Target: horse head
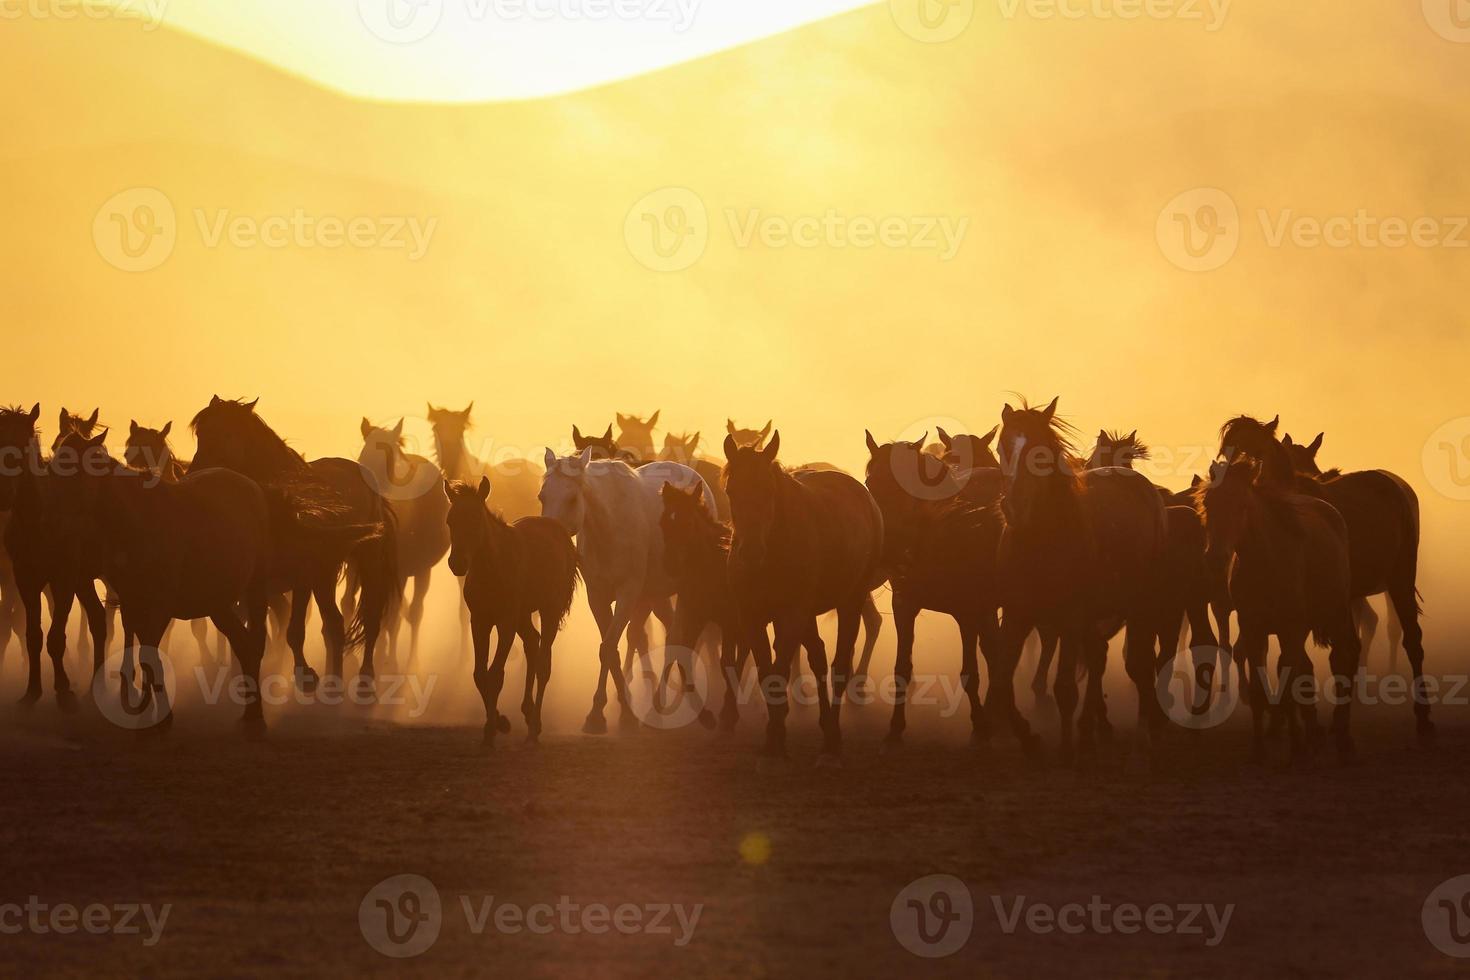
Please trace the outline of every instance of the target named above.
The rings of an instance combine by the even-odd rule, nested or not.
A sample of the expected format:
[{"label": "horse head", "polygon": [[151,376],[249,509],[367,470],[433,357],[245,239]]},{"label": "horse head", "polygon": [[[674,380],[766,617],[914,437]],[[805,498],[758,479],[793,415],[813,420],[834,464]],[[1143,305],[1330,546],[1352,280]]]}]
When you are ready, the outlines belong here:
[{"label": "horse head", "polygon": [[171,431],[171,421],[166,422],[160,430],[141,426],[134,420],[130,420],[129,432],[124,449],[124,461],[129,468],[156,475],[168,466],[173,457],[173,452],[166,439]]},{"label": "horse head", "polygon": [[592,461],[592,450],[590,446],[577,454],[559,458],[552,449],[547,448],[545,455],[545,472],[539,494],[542,516],[556,520],[573,536],[580,532],[586,517],[585,489],[587,469]]},{"label": "horse head", "polygon": [[1100,429],[1094,448],[1085,465],[1089,469],[1108,467],[1119,467],[1132,469],[1135,460],[1150,458],[1150,449],[1139,440],[1136,429],[1125,435]]},{"label": "horse head", "polygon": [[646,421],[632,415],[616,414],[616,421],[619,429],[618,444],[623,447],[636,453],[641,462],[653,461],[656,457],[653,439],[653,432],[661,412],[656,410]]},{"label": "horse head", "polygon": [[703,539],[703,533],[719,527],[705,509],[702,486],[695,484],[686,490],[666,480],[660,490],[661,507],[660,524],[664,540],[664,558],[666,570],[676,578],[683,574],[688,555]]},{"label": "horse head", "polygon": [[1058,399],[1054,398],[1045,408],[1037,409],[1024,404],[1018,409],[1006,404],[1003,409],[999,440],[999,457],[1005,485],[1005,495],[1002,506],[1009,522],[1018,526],[1030,522],[1043,486],[1059,482],[1072,485],[1076,478],[1072,465],[1071,427],[1056,415]]},{"label": "horse head", "polygon": [[1322,476],[1323,472],[1315,459],[1324,439],[1324,433],[1320,432],[1309,444],[1296,443],[1288,432],[1281,443],[1285,449],[1295,471],[1313,476]]},{"label": "horse head", "polygon": [[727,461],[724,473],[725,489],[729,498],[732,528],[731,564],[753,567],[763,562],[776,516],[780,482],[784,475],[777,458],[780,445],[779,431],[775,431],[767,447],[739,446],[733,435],[727,435],[723,446]]},{"label": "horse head", "polygon": [[575,424],[572,430],[572,438],[575,449],[578,453],[590,448],[592,452],[591,459],[596,460],[625,458],[623,451],[613,436],[613,426],[609,424],[602,436],[583,436]]},{"label": "horse head", "polygon": [[449,568],[454,575],[462,577],[468,573],[471,559],[487,545],[489,539],[487,502],[491,494],[491,486],[488,477],[482,476],[478,487],[459,481],[443,481],[443,489],[450,503],[447,519],[450,535]]},{"label": "horse head", "polygon": [[40,455],[36,424],[40,415],[39,403],[28,411],[16,407],[0,408],[0,510],[9,511],[14,503],[15,490],[19,477],[29,468],[32,473],[38,472],[40,467]]},{"label": "horse head", "polygon": [[738,428],[732,420],[727,419],[727,432],[735,441],[738,447],[746,447],[761,448],[772,431],[773,420],[769,420],[761,430]]},{"label": "horse head", "polygon": [[196,414],[191,423],[197,441],[197,449],[191,466],[196,469],[223,468],[239,471],[247,470],[250,447],[258,430],[263,424],[254,411],[259,399],[250,401],[222,399],[214,394],[209,405]]},{"label": "horse head", "polygon": [[1256,480],[1260,473],[1260,463],[1250,459],[1240,459],[1234,462],[1218,460],[1211,464],[1208,478],[1196,487],[1197,508],[1204,522],[1206,538],[1206,562],[1212,569],[1223,569],[1237,549],[1249,520],[1249,513]]},{"label": "horse head", "polygon": [[1000,468],[1000,462],[990,447],[999,429],[998,424],[983,436],[977,436],[970,434],[949,434],[941,427],[937,427],[937,433],[944,451],[941,458],[952,467],[965,470],[987,468]]},{"label": "horse head", "polygon": [[95,408],[89,416],[83,416],[71,413],[64,407],[60,409],[58,425],[58,430],[51,447],[52,453],[56,452],[68,435],[72,433],[78,433],[87,438],[93,436],[98,425],[100,410]]},{"label": "horse head", "polygon": [[664,441],[664,447],[659,459],[677,462],[687,465],[692,465],[700,438],[700,433],[696,432],[691,435],[687,433],[682,434],[666,433]]}]

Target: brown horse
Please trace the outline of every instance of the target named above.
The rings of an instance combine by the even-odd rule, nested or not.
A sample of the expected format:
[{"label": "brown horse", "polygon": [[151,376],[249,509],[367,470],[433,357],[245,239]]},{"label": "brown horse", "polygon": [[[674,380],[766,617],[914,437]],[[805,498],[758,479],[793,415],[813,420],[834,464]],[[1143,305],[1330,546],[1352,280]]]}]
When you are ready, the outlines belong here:
[{"label": "brown horse", "polygon": [[[788,472],[777,462],[780,440],[778,431],[764,450],[738,447],[733,437],[725,438],[725,486],[731,502],[733,530],[729,569],[745,640],[754,651],[769,712],[764,755],[781,757],[785,751],[786,686],[791,660],[800,646],[806,646],[817,688],[823,736],[823,761],[837,761],[841,750],[840,711],[853,665],[853,656],[863,604],[882,579],[883,517],[876,503],[863,485],[846,474],[807,470]],[[817,626],[817,616],[834,609],[839,613],[838,634],[829,701],[826,651]],[[765,630],[768,624],[775,625],[775,656]]]},{"label": "brown horse", "polygon": [[[329,677],[341,677],[344,653],[361,641],[364,655],[357,683],[370,690],[375,676],[374,653],[381,624],[398,598],[396,523],[387,501],[376,489],[371,475],[357,461],[333,457],[309,461],[289,446],[255,411],[256,403],[213,398],[191,421],[198,447],[189,472],[217,467],[239,472],[258,482],[268,495],[288,501],[291,508],[309,510],[321,537],[276,532],[273,550],[272,588],[291,588],[293,595],[287,641],[293,656],[297,681],[305,689],[314,689],[318,677],[304,657],[307,602],[314,598],[321,617]],[[355,564],[362,581],[362,597],[349,630],[338,605],[337,584],[346,560]],[[358,542],[345,552],[323,537],[334,532],[346,541],[355,533]]]},{"label": "brown horse", "polygon": [[737,692],[741,673],[750,648],[740,643],[738,610],[728,574],[730,539],[730,527],[710,516],[704,507],[700,488],[692,487],[686,491],[667,481],[661,489],[662,511],[659,522],[664,536],[664,563],[679,596],[669,637],[670,645],[692,651],[704,630],[712,624],[721,632],[721,658],[725,692],[719,723],[723,731],[732,731],[738,720]]},{"label": "brown horse", "polygon": [[[1007,665],[999,627],[1000,584],[997,575],[997,555],[1002,524],[998,509],[991,505],[975,505],[958,496],[936,499],[916,495],[897,475],[911,465],[919,465],[921,442],[877,445],[868,433],[870,458],[866,468],[866,484],[883,514],[885,564],[893,591],[893,607],[898,643],[895,671],[895,702],[886,743],[898,745],[906,726],[906,694],[912,678],[915,620],[922,609],[952,615],[959,629],[961,642],[961,684],[971,705],[972,741],[988,739],[989,725],[979,694],[977,644],[986,657],[992,679],[1012,676],[1015,665]],[[1026,744],[1032,742],[1023,726],[1013,726]],[[946,446],[955,442],[940,434]]]},{"label": "brown horse", "polygon": [[[449,505],[447,519],[451,542],[448,565],[454,574],[464,578],[464,598],[470,609],[475,652],[474,678],[485,707],[484,743],[492,747],[497,732],[509,732],[509,720],[498,713],[498,698],[503,685],[505,663],[516,636],[520,636],[527,663],[525,689],[521,709],[528,730],[527,741],[536,742],[542,729],[542,706],[551,671],[553,642],[570,608],[578,580],[578,555],[571,536],[557,521],[542,517],[526,517],[510,525],[486,505],[492,491],[488,478],[482,477],[478,487],[447,481],[442,486]],[[490,630],[496,630],[497,640],[493,661],[490,654]],[[539,633],[532,617],[540,615]]]},{"label": "brown horse", "polygon": [[16,594],[24,612],[28,681],[20,705],[31,706],[41,697],[42,595],[49,592],[52,605],[51,624],[44,634],[45,649],[52,662],[55,694],[63,710],[73,710],[77,702],[65,669],[66,629],[74,602],[81,602],[90,632],[94,677],[104,664],[107,626],[105,611],[93,584],[95,567],[86,567],[86,559],[97,557],[90,547],[85,555],[78,553],[87,542],[62,539],[51,515],[56,484],[50,475],[48,462],[42,459],[36,425],[40,412],[39,403],[28,412],[18,408],[0,408],[0,511],[9,511],[4,540],[14,579]]},{"label": "brown horse", "polygon": [[[1006,487],[1002,505],[1005,519],[999,554],[1006,640],[1017,660],[1023,639],[1037,626],[1056,629],[1061,642],[1055,694],[1061,721],[1061,753],[1066,760],[1073,756],[1073,712],[1077,705],[1077,663],[1087,667],[1087,690],[1079,723],[1081,749],[1089,751],[1104,718],[1102,683],[1109,638],[1126,624],[1126,670],[1138,693],[1140,732],[1151,743],[1165,721],[1156,696],[1154,643],[1162,620],[1162,580],[1166,566],[1167,518],[1162,499],[1146,477],[1118,466],[1077,472],[1069,439],[1070,428],[1056,416],[1056,398],[1045,409],[1003,407],[999,446]],[[1012,680],[1006,676],[998,689],[1008,691]]]},{"label": "brown horse", "polygon": [[1299,471],[1289,450],[1275,438],[1280,416],[1266,424],[1248,416],[1238,416],[1222,426],[1221,453],[1229,462],[1245,455],[1261,462],[1261,480],[1278,490],[1315,496],[1334,507],[1346,523],[1350,548],[1351,598],[1355,601],[1386,592],[1403,628],[1403,643],[1414,678],[1414,711],[1418,737],[1428,739],[1434,731],[1423,675],[1424,654],[1416,580],[1420,532],[1419,503],[1412,489],[1400,477],[1383,470],[1317,474]]},{"label": "brown horse", "polygon": [[714,494],[718,517],[721,522],[728,522],[730,518],[730,508],[729,501],[721,485],[721,467],[710,460],[696,454],[701,434],[696,432],[691,435],[687,434],[677,435],[670,433],[666,434],[660,459],[680,463],[691,467],[703,478]]},{"label": "brown horse", "polygon": [[577,454],[590,447],[592,451],[591,460],[610,459],[619,459],[635,467],[638,463],[637,455],[630,450],[623,449],[613,437],[612,425],[610,423],[602,436],[583,436],[575,424],[572,430],[572,438]]},{"label": "brown horse", "polygon": [[999,430],[999,424],[983,436],[968,434],[951,435],[941,427],[937,427],[936,431],[943,449],[942,459],[953,467],[963,470],[984,469],[999,469],[1000,464],[991,447],[994,439]]},{"label": "brown horse", "polygon": [[652,461],[657,458],[653,437],[653,431],[659,419],[660,411],[656,410],[649,418],[643,420],[634,415],[615,414],[619,432],[618,445],[633,455],[636,461],[629,463],[634,466]]},{"label": "brown horse", "polygon": [[1349,720],[1352,684],[1358,668],[1359,645],[1350,605],[1349,529],[1338,511],[1323,500],[1259,478],[1263,465],[1247,458],[1213,465],[1209,484],[1198,494],[1208,540],[1207,562],[1228,566],[1229,588],[1241,622],[1236,652],[1247,663],[1249,696],[1253,717],[1253,753],[1258,759],[1264,756],[1265,717],[1268,707],[1265,678],[1268,637],[1275,633],[1280,646],[1277,719],[1288,721],[1293,754],[1300,749],[1299,719],[1315,734],[1315,694],[1301,694],[1301,685],[1312,686],[1312,666],[1306,652],[1307,637],[1329,647],[1334,685],[1333,727],[1337,750],[1345,755],[1353,751]]},{"label": "brown horse", "polygon": [[737,427],[733,420],[727,418],[727,434],[734,439],[737,446],[741,448],[763,448],[765,441],[770,435],[773,425],[773,420],[769,420],[762,429],[744,429]]},{"label": "brown horse", "polygon": [[[1324,440],[1324,433],[1319,432],[1311,443],[1305,444],[1296,443],[1288,432],[1282,441],[1295,470],[1318,479],[1337,478],[1341,471],[1335,468],[1324,473],[1319,466],[1316,458]],[[1378,616],[1366,597],[1355,599],[1354,607],[1363,649],[1362,662],[1366,664],[1378,623]],[[1389,673],[1398,673],[1398,653],[1402,643],[1402,627],[1393,604],[1390,600],[1385,609],[1387,643],[1389,650]],[[1405,483],[1404,488],[1413,501],[1417,517],[1417,497]]]},{"label": "brown horse", "polygon": [[[103,444],[105,432],[88,439],[73,431],[63,440],[50,464],[50,518],[62,544],[60,551],[72,561],[88,561],[89,550],[100,556],[100,573],[118,592],[127,644],[124,654],[124,682],[130,684],[135,641],[144,674],[153,673],[146,685],[159,699],[156,727],[167,728],[172,721],[159,650],[171,620],[209,618],[229,640],[244,678],[244,724],[252,734],[264,729],[259,682],[267,606],[267,577],[273,541],[266,495],[251,478],[221,469],[198,471],[177,482],[150,483],[140,472],[112,460]],[[249,623],[241,622],[236,608],[243,602]]]},{"label": "brown horse", "polygon": [[[105,429],[99,421],[100,409],[95,408],[88,417],[73,413],[63,407],[59,413],[57,433],[53,440],[51,451],[54,453],[68,435],[75,433],[85,438],[92,438],[100,428]],[[85,659],[91,639],[90,630],[79,621],[78,625],[76,646],[79,655]],[[107,633],[110,637],[114,631],[116,612],[115,596],[109,594],[108,599],[113,601],[111,605],[106,607]],[[55,617],[54,598],[48,590],[52,605],[52,616]],[[100,651],[92,650],[94,663]]]}]

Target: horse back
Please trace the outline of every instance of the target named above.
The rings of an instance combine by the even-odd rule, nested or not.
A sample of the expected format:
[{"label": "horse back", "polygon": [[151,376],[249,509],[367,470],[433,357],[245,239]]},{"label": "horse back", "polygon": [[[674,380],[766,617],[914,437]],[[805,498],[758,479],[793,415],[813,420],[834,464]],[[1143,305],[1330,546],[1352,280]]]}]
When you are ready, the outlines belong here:
[{"label": "horse back", "polygon": [[570,608],[579,574],[577,549],[572,537],[561,524],[553,519],[536,516],[519,519],[510,526],[520,540],[524,566],[524,595],[528,611],[532,609],[554,615],[556,624],[542,623],[542,630],[561,623]]},{"label": "horse back", "polygon": [[1413,490],[1397,475],[1381,470],[1364,470],[1318,479],[1299,480],[1299,491],[1321,499],[1333,507],[1346,525],[1351,559],[1353,596],[1364,596],[1386,591],[1406,576],[1411,584],[1415,574],[1420,533],[1418,500]]},{"label": "horse back", "polygon": [[883,554],[884,528],[881,511],[871,494],[861,482],[839,470],[803,469],[790,474],[803,493],[801,513],[795,516],[814,531],[806,543],[811,552],[806,556],[815,570],[815,591],[823,611],[833,608],[859,592],[867,592],[882,580],[879,570]]}]

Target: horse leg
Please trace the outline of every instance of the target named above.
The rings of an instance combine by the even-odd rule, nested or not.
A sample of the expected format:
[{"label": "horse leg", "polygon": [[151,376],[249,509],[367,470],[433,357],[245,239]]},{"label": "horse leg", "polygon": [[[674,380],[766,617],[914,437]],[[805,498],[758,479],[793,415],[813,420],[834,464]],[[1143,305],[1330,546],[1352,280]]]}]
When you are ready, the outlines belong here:
[{"label": "horse leg", "polygon": [[[1166,720],[1157,696],[1157,681],[1159,666],[1154,644],[1159,632],[1142,624],[1136,626],[1130,621],[1125,630],[1125,669],[1136,689],[1138,701],[1138,731],[1144,742],[1145,750],[1151,752]],[[1101,701],[1101,684],[1099,678],[1097,696]],[[1176,621],[1173,636],[1177,637],[1179,628]],[[1101,659],[1105,664],[1106,654],[1104,649]]]},{"label": "horse leg", "polygon": [[[1103,681],[1106,671],[1108,652],[1108,639],[1100,634],[1084,634],[1079,646],[1079,658],[1086,680],[1078,724],[1080,753],[1090,757],[1093,753],[1095,740],[1110,742],[1112,737],[1112,728],[1106,716],[1106,703],[1103,687]],[[1148,646],[1149,658],[1152,662],[1153,650],[1151,640]],[[1141,703],[1140,712],[1145,709]]]},{"label": "horse leg", "polygon": [[602,649],[604,645],[600,639],[608,635],[612,620],[612,598],[588,586],[588,602],[598,628],[599,644],[599,676],[595,690],[593,704],[584,722],[583,732],[589,734],[606,734],[607,728],[604,712],[607,699],[606,687],[609,674],[609,669]]},{"label": "horse leg", "polygon": [[[647,607],[637,594],[638,585],[625,587],[623,593],[615,599],[608,630],[603,636],[600,651],[601,658],[613,675],[614,688],[619,702],[619,727],[624,732],[636,731],[640,723],[630,703],[628,685],[618,668],[619,643],[630,624],[630,619],[636,610]],[[644,654],[645,669],[651,674],[646,648]]]},{"label": "horse leg", "polygon": [[417,664],[420,632],[426,598],[432,575],[432,567],[418,573],[413,576],[414,586],[411,599],[405,614],[409,629],[409,649],[407,663],[410,670]]},{"label": "horse leg", "polygon": [[342,680],[344,666],[345,624],[336,600],[336,576],[334,571],[318,572],[312,587],[312,593],[322,620],[321,633],[326,649],[326,675],[338,683]]},{"label": "horse leg", "polygon": [[1280,700],[1280,705],[1288,730],[1291,757],[1297,760],[1303,753],[1302,733],[1306,732],[1310,739],[1306,748],[1314,748],[1318,730],[1316,714],[1317,702],[1312,666],[1306,650],[1307,631],[1301,628],[1293,628],[1277,633],[1280,649],[1277,690]]},{"label": "horse leg", "polygon": [[995,650],[995,656],[987,658],[991,668],[987,707],[994,706],[994,713],[1007,720],[1023,749],[1029,754],[1035,752],[1040,742],[1018,709],[1015,694],[1015,674],[1026,638],[1035,627],[1034,621],[1023,615],[1007,613],[997,624],[988,613],[981,620],[981,631],[992,632],[996,638],[990,647]]},{"label": "horse leg", "polygon": [[739,638],[733,626],[727,625],[721,627],[720,651],[722,672],[725,684],[722,706],[719,721],[719,729],[723,732],[733,731],[737,725],[739,716],[737,692],[744,658],[749,652],[739,642]]},{"label": "horse leg", "polygon": [[536,742],[539,734],[539,724],[535,694],[536,680],[539,674],[541,656],[539,632],[533,623],[531,613],[527,612],[518,631],[526,661],[524,693],[521,708],[522,714],[527,726],[527,742]]},{"label": "horse leg", "polygon": [[199,655],[200,665],[209,665],[211,654],[208,639],[209,620],[202,618],[190,619],[190,627]]},{"label": "horse leg", "polygon": [[853,682],[861,688],[861,684],[869,678],[870,663],[880,635],[883,618],[876,605],[871,591],[865,596],[861,611],[861,617],[863,628],[863,647],[853,677]]},{"label": "horse leg", "polygon": [[319,678],[317,673],[311,668],[304,655],[305,632],[307,612],[311,594],[309,587],[304,584],[299,584],[292,590],[291,613],[286,632],[286,639],[293,657],[295,682],[299,689],[305,693],[310,694],[316,690]]},{"label": "horse leg", "polygon": [[650,618],[651,606],[648,602],[640,600],[633,610],[627,628],[627,651],[625,657],[623,676],[626,681],[631,682],[633,678],[633,666],[635,658],[641,663],[644,679],[650,683],[655,683],[655,676],[651,661],[648,625]]},{"label": "horse leg", "polygon": [[[803,640],[818,632],[817,627],[798,616],[773,622],[774,642],[773,671],[783,682],[779,690],[779,698],[771,702],[772,712],[767,725],[775,721],[777,730],[773,733],[768,730],[768,755],[785,756],[786,728],[785,722],[789,710],[791,663],[801,651]],[[827,706],[827,690],[824,682],[817,685],[819,704],[819,719],[824,723]],[[823,671],[825,676],[825,645],[821,645]],[[818,635],[812,642],[821,643]]]},{"label": "horse leg", "polygon": [[538,739],[542,729],[542,715],[544,700],[552,669],[552,652],[554,641],[558,633],[558,615],[560,610],[550,608],[541,610],[540,615],[542,630],[538,645],[538,656],[536,673],[537,681],[534,707],[535,715],[535,732]]},{"label": "horse leg", "polygon": [[764,623],[750,625],[746,628],[747,642],[756,665],[761,692],[767,708],[766,738],[761,753],[765,758],[781,758],[785,756],[785,733],[787,672],[773,655],[770,640]]},{"label": "horse leg", "polygon": [[460,652],[461,662],[470,657],[471,653],[471,635],[472,631],[471,622],[471,614],[465,594],[466,578],[460,577],[457,582],[461,593],[461,601],[459,605],[461,633],[460,640]]},{"label": "horse leg", "polygon": [[78,600],[85,616],[93,647],[92,681],[94,682],[104,669],[106,658],[107,632],[107,612],[92,583],[88,580],[78,592]]},{"label": "horse leg", "polygon": [[832,698],[830,733],[833,758],[840,758],[842,746],[841,715],[848,685],[852,676],[857,637],[862,618],[863,603],[870,596],[863,592],[847,604],[838,608],[838,628],[835,655],[833,659],[831,676]]},{"label": "horse leg", "polygon": [[1340,759],[1351,758],[1355,752],[1350,726],[1350,714],[1362,652],[1351,610],[1343,610],[1333,631],[1329,661],[1332,674],[1331,686],[1333,710],[1332,725],[1335,748]]},{"label": "horse leg", "polygon": [[1073,629],[1061,632],[1059,639],[1059,652],[1056,677],[1054,683],[1054,694],[1060,721],[1060,733],[1059,755],[1064,764],[1074,760],[1074,722],[1073,715],[1078,703],[1077,676],[1077,665],[1081,652],[1080,636]]},{"label": "horse leg", "polygon": [[981,630],[978,618],[969,615],[955,618],[960,633],[962,654],[961,661],[960,682],[970,704],[972,728],[970,739],[973,744],[989,742],[990,726],[979,693],[978,643]]},{"label": "horse leg", "polygon": [[[1403,637],[1404,633],[1401,620],[1396,606],[1390,596],[1386,606],[1386,636],[1389,657],[1388,672],[1394,673],[1398,672],[1398,655],[1403,643]],[[1364,658],[1366,663],[1366,650]]]},{"label": "horse leg", "polygon": [[1265,683],[1266,675],[1266,656],[1268,645],[1268,635],[1251,621],[1243,618],[1241,629],[1233,654],[1236,663],[1237,673],[1243,672],[1245,677],[1245,689],[1252,713],[1252,757],[1255,762],[1264,761],[1266,753],[1266,728],[1267,716],[1271,709]]},{"label": "horse leg", "polygon": [[264,734],[265,727],[260,679],[260,670],[263,653],[264,624],[249,627],[242,621],[235,601],[224,604],[209,617],[222,637],[226,638],[239,668],[244,701],[241,725],[248,738],[258,738]]},{"label": "horse leg", "polygon": [[53,619],[46,638],[47,653],[52,662],[55,692],[59,706],[65,711],[75,710],[76,699],[71,687],[64,661],[67,644],[67,629],[75,597],[71,589],[60,588],[53,585]]},{"label": "horse leg", "polygon": [[1367,597],[1358,597],[1352,601],[1351,610],[1362,653],[1363,663],[1367,661],[1377,629],[1379,618]]},{"label": "horse leg", "polygon": [[1053,629],[1038,627],[1037,633],[1040,643],[1038,661],[1031,685],[1035,698],[1039,701],[1044,700],[1049,672],[1059,644],[1059,633]]},{"label": "horse leg", "polygon": [[1395,583],[1389,592],[1389,598],[1402,629],[1402,644],[1413,676],[1413,708],[1416,720],[1416,733],[1422,741],[1433,736],[1436,727],[1430,719],[1430,706],[1423,676],[1424,653],[1417,592],[1413,581]]},{"label": "horse leg", "polygon": [[156,720],[147,730],[152,733],[163,734],[171,728],[173,720],[172,707],[163,664],[161,645],[171,617],[150,609],[147,615],[141,617],[137,631],[138,651],[137,656],[143,682],[143,688],[152,699]]},{"label": "horse leg", "polygon": [[509,719],[498,712],[498,699],[504,683],[504,668],[516,635],[513,622],[496,622],[494,626],[496,633],[496,647],[493,659],[486,670],[483,654],[488,654],[489,644],[489,625],[474,627],[477,662],[475,680],[484,701],[487,719],[484,734],[484,743],[487,748],[493,747],[496,733],[510,731]]},{"label": "horse leg", "polygon": [[897,650],[894,669],[894,701],[889,730],[885,738],[885,745],[900,746],[906,725],[906,694],[912,679],[915,624],[919,609],[917,604],[910,601],[907,595],[895,592],[893,598],[893,613],[895,630],[897,638]]}]

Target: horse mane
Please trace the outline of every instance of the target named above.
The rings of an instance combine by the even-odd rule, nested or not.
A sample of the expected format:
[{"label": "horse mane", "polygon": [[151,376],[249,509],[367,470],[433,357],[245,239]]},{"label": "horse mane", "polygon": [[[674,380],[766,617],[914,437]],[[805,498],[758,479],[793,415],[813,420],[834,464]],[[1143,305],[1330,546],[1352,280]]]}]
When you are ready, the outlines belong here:
[{"label": "horse mane", "polygon": [[1229,419],[1220,426],[1219,435],[1223,439],[1227,433],[1237,426],[1257,430],[1265,435],[1267,428],[1267,424],[1252,416],[1243,414]]},{"label": "horse mane", "polygon": [[450,498],[473,498],[481,504],[480,508],[485,514],[493,526],[506,530],[510,529],[510,523],[497,511],[489,506],[488,502],[479,498],[478,490],[474,485],[464,481],[456,480],[449,480]]},{"label": "horse mane", "polygon": [[243,401],[220,399],[200,410],[190,421],[191,429],[197,434],[201,421],[216,416],[231,418],[244,427],[248,436],[256,441],[257,446],[272,456],[271,461],[294,470],[304,470],[307,466],[304,456],[292,447]]},{"label": "horse mane", "polygon": [[1150,450],[1148,446],[1137,438],[1136,434],[1124,435],[1115,430],[1106,430],[1105,434],[1108,440],[1113,446],[1115,450],[1122,449],[1130,450],[1133,457],[1137,459],[1150,459]]}]

